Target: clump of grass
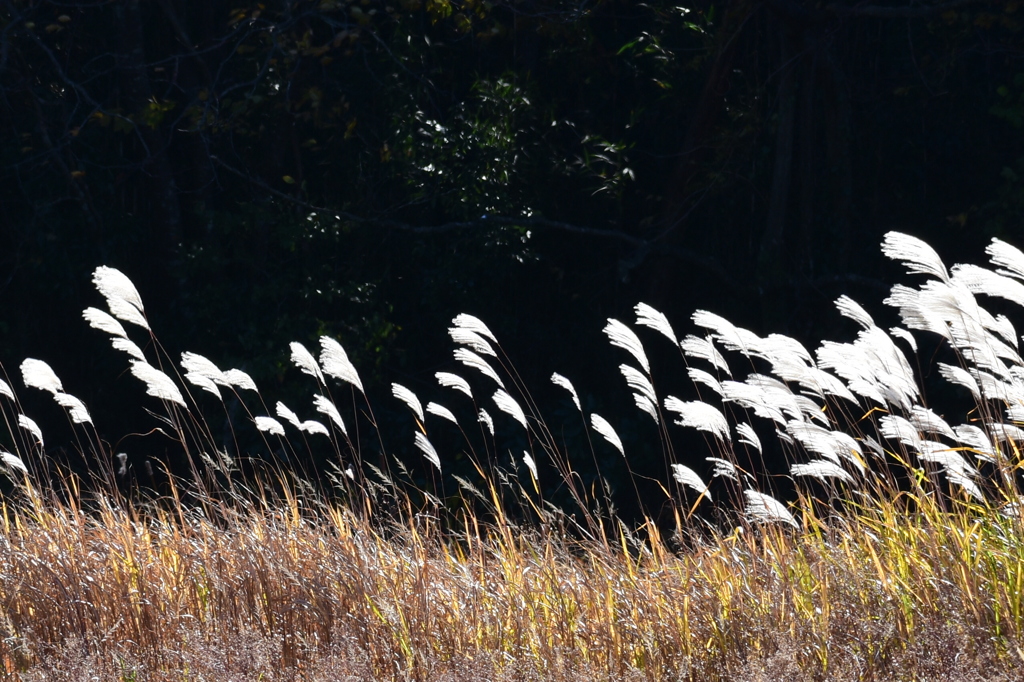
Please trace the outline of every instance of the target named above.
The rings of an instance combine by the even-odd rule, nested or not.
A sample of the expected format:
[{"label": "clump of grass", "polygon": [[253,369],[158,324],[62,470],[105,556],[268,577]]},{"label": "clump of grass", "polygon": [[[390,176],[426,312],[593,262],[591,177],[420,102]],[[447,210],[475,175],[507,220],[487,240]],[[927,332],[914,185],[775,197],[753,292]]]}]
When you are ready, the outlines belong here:
[{"label": "clump of grass", "polygon": [[[494,335],[479,319],[459,315],[450,331],[459,363],[472,374],[438,373],[440,388],[463,405],[428,402],[398,383],[391,393],[408,408],[421,464],[368,454],[363,413],[375,421],[357,372],[337,340],[324,336],[319,358],[296,342],[290,356],[314,387],[307,419],[279,401],[271,411],[251,377],[187,352],[178,364],[162,349],[145,315],[141,297],[125,276],[104,267],[94,276],[110,312],[89,308],[84,317],[130,357],[132,373],[162,408],[157,417],[191,464],[191,476],[168,476],[159,491],[118,486],[127,463],[102,442],[83,403],[67,393],[50,366],[32,358],[21,365],[25,386],[49,392],[67,413],[81,450],[95,462],[93,478],[82,480],[43,451],[43,432],[22,410],[9,379],[0,383],[0,400],[12,443],[2,462],[15,487],[3,502],[0,539],[0,670],[11,679],[284,679],[509,680],[1012,679],[1024,659],[1024,549],[1019,496],[1024,388],[1024,367],[1010,320],[980,307],[976,294],[1024,303],[1024,254],[997,240],[988,250],[998,271],[963,265],[948,270],[926,243],[890,233],[882,250],[928,280],[916,288],[898,285],[886,302],[898,308],[905,328],[883,331],[864,308],[844,296],[836,306],[861,329],[852,343],[825,342],[815,353],[779,334],[762,338],[703,310],[692,317],[698,331],[679,340],[665,315],[640,303],[636,321],[678,347],[695,388],[684,398],[660,393],[641,338],[630,326],[611,319],[604,332],[629,358],[620,371],[639,410],[655,423],[666,462],[661,488],[672,512],[668,526],[652,517],[633,528],[616,516],[610,492],[586,486]],[[942,336],[947,356],[937,369],[974,398],[966,423],[954,427],[925,405],[922,385],[901,345],[914,352],[919,332]],[[630,448],[606,416],[585,413],[572,381],[555,374],[585,425],[598,435],[589,448],[613,447],[628,463]],[[706,435],[708,465],[676,461],[676,424]],[[277,464],[274,451],[295,462],[320,447],[331,453],[330,472],[302,472]],[[469,467],[455,471],[448,452],[434,446],[441,428],[460,433]],[[202,405],[223,403],[236,452],[215,437]],[[785,490],[758,462],[773,442],[786,454]],[[556,474],[572,506],[561,510],[545,498],[541,478]],[[147,341],[135,344],[120,322],[143,328]],[[384,453],[389,435],[370,431]],[[244,411],[249,423],[230,422],[232,411]],[[509,441],[522,444],[518,454],[498,448]],[[735,358],[750,371],[741,380]]]}]

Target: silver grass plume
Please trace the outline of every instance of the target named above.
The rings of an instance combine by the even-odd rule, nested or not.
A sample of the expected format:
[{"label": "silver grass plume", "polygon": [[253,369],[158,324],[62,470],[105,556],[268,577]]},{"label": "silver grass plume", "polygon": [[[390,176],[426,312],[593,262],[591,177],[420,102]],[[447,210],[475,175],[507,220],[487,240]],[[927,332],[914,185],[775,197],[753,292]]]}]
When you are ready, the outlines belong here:
[{"label": "silver grass plume", "polygon": [[426,407],[426,412],[434,415],[449,421],[458,426],[458,422],[454,414],[447,408],[435,402],[429,402]]},{"label": "silver grass plume", "polygon": [[116,269],[100,265],[93,273],[93,282],[99,292],[105,297],[111,314],[122,321],[129,322],[150,330],[141,297],[134,285],[128,277]]},{"label": "silver grass plume", "polygon": [[495,343],[497,343],[496,337],[480,319],[471,315],[463,313],[455,317],[452,322],[455,327],[466,329],[477,333]]},{"label": "silver grass plume", "polygon": [[499,409],[508,414],[518,421],[524,428],[528,429],[528,424],[525,413],[520,405],[503,389],[499,389],[493,394],[493,399]]},{"label": "silver grass plume", "polygon": [[969,447],[977,458],[990,463],[994,463],[997,461],[996,452],[991,439],[981,428],[973,425],[958,425],[954,430],[957,441]]},{"label": "silver grass plume", "polygon": [[858,303],[849,297],[844,295],[834,302],[841,315],[853,320],[863,328],[866,329],[876,326],[870,314]]},{"label": "silver grass plume", "polygon": [[673,344],[677,343],[677,338],[670,323],[664,314],[645,303],[640,302],[633,308],[637,316],[636,324],[648,327],[657,331],[670,340]]},{"label": "silver grass plume", "polygon": [[711,363],[715,368],[720,369],[726,376],[733,376],[724,357],[710,339],[701,338],[693,335],[687,335],[680,343],[680,348],[687,357],[701,359]]},{"label": "silver grass plume", "polygon": [[918,348],[915,338],[908,330],[900,327],[890,328],[889,333],[895,338],[903,339],[910,347],[913,352],[916,353]]},{"label": "silver grass plume", "polygon": [[524,451],[523,456],[523,461],[526,466],[530,472],[533,480],[536,481],[538,480],[538,473],[536,464],[533,458],[528,451]]},{"label": "silver grass plume", "polygon": [[746,514],[752,521],[763,523],[779,522],[787,524],[795,528],[799,528],[797,521],[781,502],[770,496],[753,490],[744,490],[744,496],[746,500]]},{"label": "silver grass plume", "polygon": [[945,266],[940,258],[933,248],[922,240],[899,232],[889,232],[883,237],[882,251],[885,256],[891,259],[903,262],[910,273],[927,274],[932,275],[944,281],[948,282],[950,278]]},{"label": "silver grass plume", "polygon": [[664,405],[666,409],[679,415],[680,419],[675,422],[677,425],[694,428],[701,431],[710,432],[723,441],[731,441],[728,423],[722,412],[710,404],[700,401],[685,402],[672,396],[665,398]]},{"label": "silver grass plume", "polygon": [[247,373],[238,369],[224,370],[223,375],[226,381],[233,387],[240,390],[249,390],[258,393],[258,389],[255,383]]},{"label": "silver grass plume", "polygon": [[745,329],[739,328],[721,316],[704,310],[698,310],[690,317],[695,324],[700,327],[712,330],[716,338],[720,340],[728,350],[740,352],[747,356],[760,357],[762,340],[759,336]]},{"label": "silver grass plume", "polygon": [[216,395],[219,399],[223,399],[219,389],[219,385],[229,385],[224,373],[211,361],[203,356],[194,353],[186,352],[182,354],[181,365],[186,371],[183,378],[201,389]]},{"label": "silver grass plume", "polygon": [[311,435],[318,434],[330,437],[330,433],[326,426],[320,422],[315,420],[304,420],[299,426],[300,430]]},{"label": "silver grass plume", "polygon": [[453,327],[448,329],[449,335],[454,343],[467,346],[478,354],[496,357],[497,355],[490,343],[479,333],[470,329],[459,327]]},{"label": "silver grass plume", "polygon": [[1024,283],[973,264],[957,264],[952,269],[952,282],[961,284],[974,294],[983,294],[993,297],[1003,298],[1024,307]]},{"label": "silver grass plume", "polygon": [[612,345],[628,351],[637,361],[649,376],[651,371],[649,362],[643,347],[637,335],[624,324],[610,317],[603,331],[608,337]]},{"label": "silver grass plume", "polygon": [[19,426],[29,432],[37,441],[40,447],[42,447],[44,442],[41,430],[37,423],[26,415],[20,414],[18,417],[18,422]]},{"label": "silver grass plume", "polygon": [[461,392],[471,399],[473,399],[472,391],[468,381],[461,377],[452,373],[444,372],[438,372],[434,374],[438,382],[442,387],[451,388]]},{"label": "silver grass plume", "polygon": [[956,434],[946,421],[929,409],[916,404],[912,410],[910,417],[910,421],[917,430],[922,433],[929,433],[943,436],[952,440],[956,440]]},{"label": "silver grass plume", "polygon": [[0,395],[6,396],[12,400],[16,400],[13,390],[7,382],[1,379],[0,380]]},{"label": "silver grass plume", "polygon": [[418,419],[421,424],[425,421],[422,405],[415,393],[406,387],[397,383],[392,383],[392,392],[393,396],[406,404]]},{"label": "silver grass plume", "polygon": [[37,359],[29,358],[23,361],[20,367],[23,380],[26,386],[46,391],[54,395],[63,391],[62,383],[50,366],[43,361]]},{"label": "silver grass plume", "polygon": [[708,487],[696,472],[692,469],[681,464],[671,464],[674,480],[681,485],[689,487],[696,491],[698,494],[707,496],[709,500],[712,499]]},{"label": "silver grass plume", "polygon": [[650,415],[656,423],[660,423],[657,411],[657,398],[653,385],[648,377],[629,365],[621,364],[620,371],[626,380],[628,386],[633,392],[635,402],[639,408]]},{"label": "silver grass plume", "polygon": [[298,342],[290,342],[291,360],[302,372],[310,375],[316,378],[321,385],[325,385],[324,375],[315,358],[305,346]]},{"label": "silver grass plume", "polygon": [[709,373],[703,370],[693,367],[688,367],[687,372],[690,379],[696,384],[701,384],[709,388],[719,395],[722,396],[722,385],[720,381]]},{"label": "silver grass plume", "polygon": [[10,471],[18,471],[24,474],[28,473],[27,467],[19,457],[9,452],[4,451],[0,453],[0,462]]},{"label": "silver grass plume", "polygon": [[145,362],[146,360],[144,353],[139,346],[129,339],[125,338],[116,337],[111,340],[111,344],[114,349],[126,353],[136,360]]},{"label": "silver grass plume", "polygon": [[257,416],[253,418],[256,426],[259,431],[283,437],[285,433],[283,426],[274,418],[267,416]]},{"label": "silver grass plume", "polygon": [[163,372],[143,361],[135,360],[131,363],[131,373],[145,383],[147,388],[147,394],[167,402],[172,402],[187,407],[184,399],[180,391],[171,378]]},{"label": "silver grass plume", "polygon": [[430,442],[425,435],[418,431],[414,432],[414,441],[417,448],[421,451],[424,456],[432,465],[436,467],[439,472],[441,471],[441,465],[439,457],[434,447]]},{"label": "silver grass plume", "polygon": [[591,413],[591,427],[602,436],[610,443],[625,457],[624,448],[621,439],[608,421],[596,413]]},{"label": "silver grass plume", "polygon": [[90,323],[91,327],[112,335],[116,337],[127,338],[127,333],[119,321],[107,313],[94,307],[89,307],[83,311],[83,318]]},{"label": "silver grass plume", "polygon": [[853,477],[836,463],[828,460],[816,460],[805,464],[795,464],[791,466],[790,471],[791,475],[796,476],[809,476],[824,481],[830,478],[835,478],[850,484],[854,483]]},{"label": "silver grass plume", "polygon": [[321,348],[320,363],[324,374],[348,383],[357,388],[360,392],[365,393],[359,376],[341,345],[333,338],[326,336],[320,336],[320,343]]},{"label": "silver grass plume", "polygon": [[454,350],[454,358],[461,363],[469,367],[476,369],[497,383],[501,388],[505,388],[504,383],[491,365],[478,355],[470,350],[465,348],[459,348]]},{"label": "silver grass plume", "polygon": [[736,430],[738,437],[737,442],[749,445],[757,450],[758,453],[762,452],[762,448],[760,440],[753,428],[750,424],[744,422],[736,424]]},{"label": "silver grass plume", "polygon": [[712,474],[713,477],[722,477],[729,478],[739,482],[739,472],[735,465],[730,461],[722,458],[712,457],[705,457],[706,461],[711,462],[714,467]]},{"label": "silver grass plume", "polygon": [[981,399],[981,392],[978,381],[966,370],[960,367],[939,362],[938,366],[940,374],[944,379],[953,384],[957,384],[966,388],[970,391],[975,399]]},{"label": "silver grass plume", "polygon": [[568,391],[574,404],[582,414],[582,407],[577,393],[573,385],[569,379],[558,373],[553,373],[551,377],[552,383]]},{"label": "silver grass plume", "polygon": [[1003,274],[1024,280],[1024,254],[1020,250],[1001,240],[997,239],[993,239],[990,245],[986,248],[986,252],[990,255],[992,263],[998,267],[1003,268],[998,273]]},{"label": "silver grass plume", "polygon": [[82,401],[76,397],[66,393],[59,393],[54,395],[54,399],[60,406],[65,408],[68,412],[69,416],[74,423],[81,424],[93,424],[91,417],[86,407]]},{"label": "silver grass plume", "polygon": [[296,428],[301,430],[302,424],[297,415],[282,402],[278,401],[275,406],[275,411],[278,417],[284,419],[290,423]]},{"label": "silver grass plume", "polygon": [[342,433],[347,435],[347,430],[340,414],[335,404],[322,395],[314,395],[314,404],[317,411],[328,416],[331,421],[335,424]]},{"label": "silver grass plume", "polygon": [[481,408],[478,413],[478,422],[483,424],[491,436],[493,437],[495,434],[494,422],[490,415],[487,413],[485,409]]}]

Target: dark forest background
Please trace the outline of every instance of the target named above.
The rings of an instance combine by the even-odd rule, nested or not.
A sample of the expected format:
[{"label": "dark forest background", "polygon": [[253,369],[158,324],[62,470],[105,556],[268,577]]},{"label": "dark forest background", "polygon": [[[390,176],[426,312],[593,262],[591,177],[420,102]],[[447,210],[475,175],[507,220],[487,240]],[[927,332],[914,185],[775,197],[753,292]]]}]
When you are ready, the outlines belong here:
[{"label": "dark forest background", "polygon": [[[126,371],[127,361],[81,319],[82,308],[102,303],[89,279],[102,263],[126,272],[141,290],[154,331],[173,357],[185,349],[251,372],[267,398],[305,408],[311,388],[287,359],[289,340],[314,348],[321,333],[340,339],[362,375],[395,452],[411,449],[409,413],[388,396],[391,380],[444,403],[433,372],[456,369],[445,331],[453,315],[466,311],[486,320],[564,437],[579,440],[581,427],[561,426],[574,409],[548,379],[555,370],[573,379],[588,411],[603,413],[620,431],[640,471],[663,472],[655,428],[633,405],[616,367],[626,359],[600,333],[608,316],[632,323],[632,306],[641,300],[668,314],[680,336],[693,331],[687,317],[701,307],[760,333],[787,332],[814,349],[822,338],[850,339],[856,329],[831,308],[837,296],[848,293],[884,321],[890,315],[880,303],[900,272],[878,254],[882,234],[894,229],[925,238],[949,261],[979,259],[992,236],[1024,246],[1024,4],[1015,0],[824,0],[367,0],[262,2],[208,0],[0,1],[0,359],[18,387],[17,365],[25,356],[44,358],[89,408],[114,448],[143,452],[170,447],[121,437],[153,428],[141,386]],[[687,394],[679,356],[655,336],[645,334],[663,393]],[[59,408],[22,390],[39,422],[62,417]]]}]

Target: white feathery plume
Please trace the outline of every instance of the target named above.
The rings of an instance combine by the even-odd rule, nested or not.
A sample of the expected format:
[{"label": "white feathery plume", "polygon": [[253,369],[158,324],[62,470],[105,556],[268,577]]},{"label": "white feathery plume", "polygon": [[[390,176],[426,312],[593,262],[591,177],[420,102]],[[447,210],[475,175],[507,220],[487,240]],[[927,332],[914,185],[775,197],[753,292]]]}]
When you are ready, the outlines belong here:
[{"label": "white feathery plume", "polygon": [[756,449],[759,453],[763,451],[760,440],[753,428],[750,424],[743,422],[736,425],[736,430],[738,437],[737,442],[749,445]]},{"label": "white feathery plume", "polygon": [[799,529],[797,521],[781,502],[770,496],[750,489],[744,491],[746,502],[746,513],[752,521],[765,523],[770,522],[782,522]]},{"label": "white feathery plume", "polygon": [[302,424],[297,415],[282,402],[278,401],[275,406],[275,411],[278,417],[287,421],[296,428],[301,430]]},{"label": "white feathery plume", "polygon": [[956,440],[956,434],[946,421],[929,409],[916,404],[911,411],[910,421],[919,432],[941,435],[952,440]]},{"label": "white feathery plume", "polygon": [[1003,268],[999,273],[1024,280],[1024,253],[1015,247],[999,239],[993,239],[991,243],[986,249],[986,253],[990,255],[992,263],[998,267]]},{"label": "white feathery plume", "polygon": [[111,344],[114,349],[126,353],[136,360],[145,362],[146,360],[144,353],[139,346],[127,338],[116,337],[111,340]]},{"label": "white feathery plume", "polygon": [[950,278],[945,266],[940,258],[933,248],[922,240],[899,232],[889,232],[884,237],[882,247],[883,254],[890,259],[903,262],[910,273],[927,274],[932,275],[944,281],[948,282]]},{"label": "white feathery plume", "polygon": [[33,435],[41,448],[43,445],[43,436],[40,428],[36,422],[25,415],[22,414],[18,416],[18,425]]},{"label": "white feathery plume", "polygon": [[118,337],[127,338],[127,333],[119,321],[107,313],[99,309],[93,307],[89,307],[83,311],[83,318],[90,323],[91,327],[112,335]]},{"label": "white feathery plume", "polygon": [[324,375],[314,356],[299,342],[290,342],[291,360],[302,372],[310,375],[316,378],[320,384],[325,385]]},{"label": "white feathery plume", "polygon": [[938,365],[940,375],[945,379],[951,383],[960,385],[968,389],[977,400],[981,397],[981,393],[978,381],[966,370],[960,367],[939,362]]},{"label": "white feathery plume", "polygon": [[794,419],[803,420],[804,416],[808,412],[816,416],[820,416],[820,406],[804,396],[797,395],[784,383],[773,377],[758,373],[750,373],[745,381],[747,385],[754,387],[760,391],[762,404],[776,408],[789,415]]},{"label": "white feathery plume", "polygon": [[284,436],[285,432],[283,426],[274,418],[267,416],[257,416],[253,418],[257,428],[260,432],[266,432],[272,435]]},{"label": "white feathery plume", "polygon": [[180,391],[171,378],[163,372],[143,361],[133,360],[131,364],[131,373],[147,385],[147,394],[164,401],[171,402],[187,407],[184,399]]},{"label": "white feathery plume", "polygon": [[596,413],[591,413],[591,425],[594,430],[602,436],[610,443],[625,457],[623,444],[620,438],[614,429],[608,421]]},{"label": "white feathery plume", "polygon": [[92,280],[98,291],[107,299],[116,298],[124,300],[143,313],[144,309],[141,297],[135,286],[129,278],[118,270],[105,266],[100,266],[95,269]]},{"label": "white feathery plume", "polygon": [[993,297],[999,297],[1020,305],[1024,306],[1024,284],[1014,279],[973,264],[957,264],[952,269],[952,281],[962,285],[975,294],[981,293]]},{"label": "white feathery plume", "polygon": [[0,395],[6,396],[12,400],[16,400],[13,390],[7,382],[1,379],[0,380]]},{"label": "white feathery plume", "polygon": [[63,390],[62,383],[50,366],[43,361],[37,359],[29,358],[23,361],[20,367],[23,380],[26,386],[50,392],[55,395]]},{"label": "white feathery plume", "polygon": [[495,343],[497,343],[496,337],[480,319],[471,315],[463,313],[455,317],[452,322],[454,326],[475,332]]},{"label": "white feathery plume", "polygon": [[497,357],[496,353],[488,341],[480,334],[472,330],[459,327],[452,327],[447,330],[454,343],[467,346],[475,352],[479,354]]},{"label": "white feathery plume", "polygon": [[735,403],[747,409],[751,409],[757,417],[769,419],[783,426],[787,421],[782,411],[777,405],[765,400],[765,391],[759,387],[744,383],[729,380],[722,382],[722,392],[723,400]]},{"label": "white feathery plume", "polygon": [[24,474],[28,473],[27,467],[19,457],[11,453],[5,451],[0,453],[0,460],[7,469],[19,471]]},{"label": "white feathery plume", "polygon": [[493,399],[499,409],[516,419],[524,428],[528,429],[528,425],[525,413],[520,405],[503,389],[499,389],[493,394]]},{"label": "white feathery plume", "polygon": [[685,427],[691,427],[701,431],[710,432],[723,441],[731,441],[728,423],[722,412],[715,407],[707,403],[699,401],[684,402],[670,395],[664,402],[665,408],[679,415],[680,419],[673,423]]},{"label": "white feathery plume", "polygon": [[135,324],[149,330],[149,324],[145,317],[142,299],[134,285],[128,277],[116,269],[100,265],[93,273],[93,283],[106,300],[111,314],[115,317],[123,321]]},{"label": "white feathery plume", "polygon": [[677,338],[668,319],[664,314],[645,303],[640,302],[633,308],[637,316],[636,324],[648,327],[657,331],[667,337],[673,344],[677,343]]},{"label": "white feathery plume", "polygon": [[55,401],[61,406],[68,410],[69,416],[74,423],[81,424],[85,423],[89,424],[93,424],[91,417],[86,407],[82,401],[76,397],[66,393],[59,393],[54,395]]},{"label": "white feathery plume", "polygon": [[503,382],[494,369],[480,356],[468,349],[464,348],[459,348],[454,350],[454,358],[458,361],[467,366],[476,369],[497,383],[501,388],[505,387]]},{"label": "white feathery plume", "polygon": [[330,433],[326,426],[320,422],[315,420],[304,420],[299,426],[300,430],[311,435],[315,434],[319,434],[330,437]]},{"label": "white feathery plume", "polygon": [[632,395],[637,408],[651,416],[656,424],[660,424],[660,420],[657,408],[657,404],[645,395],[638,393],[633,393]]},{"label": "white feathery plume", "polygon": [[698,474],[692,469],[681,464],[671,464],[674,480],[681,485],[689,487],[695,490],[698,494],[707,496],[710,501],[711,495],[707,486]]},{"label": "white feathery plume", "polygon": [[760,345],[759,349],[761,356],[773,363],[778,358],[791,358],[800,360],[809,365],[813,363],[813,357],[803,344],[789,336],[773,333],[760,340]]},{"label": "white feathery plume", "polygon": [[582,407],[577,392],[569,379],[558,373],[553,373],[551,377],[552,383],[568,391],[574,404],[582,414]]},{"label": "white feathery plume", "polygon": [[713,477],[724,477],[739,481],[739,472],[735,465],[730,461],[725,459],[714,457],[706,457],[705,459],[713,464],[714,468],[712,474]]},{"label": "white feathery plume", "polygon": [[448,388],[452,388],[461,392],[471,399],[473,398],[472,390],[468,382],[460,376],[446,372],[437,372],[435,376],[440,386]]},{"label": "white feathery plume", "polygon": [[894,327],[889,330],[891,336],[904,340],[909,345],[914,353],[916,353],[918,348],[916,341],[912,334],[906,329],[899,327]]},{"label": "white feathery plume", "polygon": [[434,447],[424,434],[418,431],[414,432],[414,441],[416,446],[430,463],[437,468],[440,473],[441,465],[440,459]]},{"label": "white feathery plume", "polygon": [[357,372],[341,345],[333,338],[326,336],[320,336],[320,342],[321,350],[320,363],[324,374],[348,383],[357,388],[360,392],[365,393],[363,386]]},{"label": "white feathery plume", "polygon": [[996,451],[989,436],[979,427],[971,425],[959,425],[953,429],[956,435],[956,440],[972,449],[976,457],[984,461],[992,463],[996,463]]},{"label": "white feathery plume", "polygon": [[334,403],[322,395],[314,395],[314,403],[316,411],[328,416],[331,421],[335,424],[342,433],[347,435],[347,430],[340,414]]},{"label": "white feathery plume", "polygon": [[984,501],[983,493],[974,480],[978,475],[977,470],[972,466],[957,452],[940,443],[928,442],[928,446],[919,454],[922,461],[932,462],[940,465],[950,482],[960,486],[974,498],[980,501]]},{"label": "white feathery plume", "polygon": [[865,329],[876,326],[870,314],[858,303],[844,294],[834,302],[841,315],[851,319]]},{"label": "white feathery plume", "polygon": [[851,484],[854,482],[854,478],[845,470],[837,464],[828,460],[816,460],[805,464],[795,464],[791,466],[790,471],[791,475],[796,476],[810,476],[818,479],[824,481],[829,478],[836,478]]},{"label": "white feathery plume", "polygon": [[526,466],[530,472],[532,477],[534,481],[538,481],[538,473],[536,464],[533,458],[528,451],[524,451],[523,456],[523,461]]},{"label": "white feathery plume", "polygon": [[998,423],[989,423],[985,425],[994,438],[999,442],[1011,442],[1017,444],[1024,444],[1024,430],[1012,424]]},{"label": "white feathery plume", "polygon": [[425,421],[425,418],[421,402],[413,391],[397,383],[392,383],[392,395],[406,404],[412,411],[421,424]]},{"label": "white feathery plume", "polygon": [[990,329],[1000,336],[1013,348],[1017,348],[1017,338],[1015,329],[1009,318],[1002,314],[995,315],[995,323]]},{"label": "white feathery plume", "polygon": [[426,412],[447,420],[457,425],[459,424],[454,414],[447,408],[435,402],[429,402],[426,407]]},{"label": "white feathery plume", "polygon": [[722,395],[722,386],[720,381],[709,373],[703,370],[693,367],[688,367],[687,372],[690,379],[696,384],[701,384],[709,388],[716,393]]},{"label": "white feathery plume", "polygon": [[202,356],[194,353],[186,352],[182,354],[181,366],[186,370],[184,378],[194,385],[213,394],[222,399],[218,385],[228,385],[226,378],[213,362]]},{"label": "white feathery plume", "polygon": [[608,322],[603,331],[608,337],[612,345],[626,350],[633,356],[649,376],[651,371],[649,362],[641,342],[634,332],[621,322],[612,318],[608,318]]},{"label": "white feathery plume", "polygon": [[120,298],[113,298],[107,300],[108,307],[112,315],[118,319],[141,327],[149,331],[150,327],[148,322],[143,313],[130,303]]},{"label": "white feathery plume", "polygon": [[478,414],[478,422],[484,424],[487,430],[492,437],[495,435],[495,431],[493,419],[491,417],[482,407]]},{"label": "white feathery plume", "polygon": [[922,445],[923,441],[916,427],[908,420],[898,415],[885,415],[879,421],[879,430],[882,436],[890,440],[894,440],[904,445],[909,446],[918,451],[927,446]]},{"label": "white feathery plume", "polygon": [[740,352],[747,356],[761,356],[761,349],[762,339],[751,331],[737,327],[719,315],[698,309],[691,317],[692,321],[698,326],[712,330],[716,338],[718,338],[728,350]]},{"label": "white feathery plume", "polygon": [[643,395],[651,402],[657,403],[657,398],[654,387],[648,377],[629,365],[623,364],[618,368],[626,380],[629,388],[639,394]]},{"label": "white feathery plume", "polygon": [[724,357],[710,339],[701,338],[693,335],[687,335],[680,343],[680,348],[687,357],[701,359],[711,363],[715,368],[720,369],[726,376],[733,376]]},{"label": "white feathery plume", "polygon": [[223,375],[228,384],[237,389],[242,390],[250,390],[257,393],[259,392],[255,383],[247,373],[238,369],[230,369],[223,372]]}]

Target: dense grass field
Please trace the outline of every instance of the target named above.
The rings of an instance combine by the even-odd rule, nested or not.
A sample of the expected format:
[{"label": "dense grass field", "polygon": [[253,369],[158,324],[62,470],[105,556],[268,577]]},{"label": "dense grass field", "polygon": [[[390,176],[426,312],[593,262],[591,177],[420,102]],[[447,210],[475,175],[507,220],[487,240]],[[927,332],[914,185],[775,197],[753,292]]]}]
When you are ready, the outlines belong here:
[{"label": "dense grass field", "polygon": [[[639,411],[656,424],[667,464],[658,505],[670,518],[626,523],[600,486],[587,486],[512,365],[483,321],[461,314],[449,329],[463,373],[439,372],[438,383],[460,410],[428,402],[396,383],[391,393],[409,409],[418,462],[372,461],[362,443],[374,415],[357,371],[336,339],[323,337],[319,355],[293,342],[290,360],[309,377],[315,419],[305,419],[257,388],[249,376],[188,352],[175,359],[159,345],[136,287],[115,269],[99,268],[93,278],[109,309],[88,308],[83,316],[125,356],[156,423],[191,464],[191,476],[163,476],[155,487],[125,483],[131,462],[101,439],[89,412],[41,359],[28,359],[0,385],[0,404],[7,427],[2,469],[10,480],[0,519],[0,678],[31,680],[1016,680],[1024,666],[1024,540],[1020,500],[1024,370],[1012,321],[981,306],[1024,305],[1024,253],[998,240],[988,249],[994,268],[944,265],[926,243],[890,232],[882,252],[906,265],[914,285],[896,285],[885,303],[898,309],[903,326],[886,331],[856,302],[841,297],[836,308],[860,328],[853,342],[824,342],[813,353],[783,335],[759,336],[701,310],[682,339],[661,313],[639,303],[633,325],[610,319],[604,333],[626,361],[619,369]],[[81,454],[95,464],[89,477],[46,453],[44,435],[20,405],[20,388],[48,392],[67,413]],[[639,331],[651,343],[674,345],[694,386],[692,399],[660,394]],[[584,412],[570,378],[552,376],[591,433],[590,445],[629,453],[610,418]],[[925,404],[922,375],[938,375],[973,406],[963,414],[940,416]],[[300,454],[316,449],[330,453],[324,472],[295,471],[264,453]],[[767,433],[789,462],[783,482],[751,467],[769,447]],[[671,434],[688,428],[706,436],[706,453],[678,456]],[[466,435],[457,474],[453,454],[430,439],[444,427]],[[496,456],[499,437],[516,431],[526,446],[513,460]],[[567,506],[546,501],[538,478],[558,475]],[[232,448],[211,424],[240,409],[246,416],[230,423]],[[918,341],[941,339],[942,351],[918,358]]]}]

